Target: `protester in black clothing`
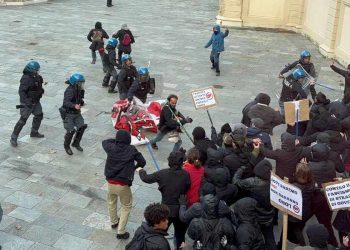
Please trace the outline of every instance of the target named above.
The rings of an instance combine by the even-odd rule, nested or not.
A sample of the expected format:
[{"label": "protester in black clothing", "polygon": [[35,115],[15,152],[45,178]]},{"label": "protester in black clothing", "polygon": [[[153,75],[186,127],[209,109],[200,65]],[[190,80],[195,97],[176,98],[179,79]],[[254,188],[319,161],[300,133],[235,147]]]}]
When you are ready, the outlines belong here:
[{"label": "protester in black clothing", "polygon": [[44,93],[43,84],[43,77],[39,74],[40,68],[40,64],[36,61],[30,61],[25,67],[21,78],[18,92],[20,97],[20,118],[16,124],[12,133],[10,142],[13,147],[17,147],[17,139],[22,129],[26,123],[30,115],[34,114],[30,136],[31,137],[38,138],[42,138],[45,136],[39,133],[38,130],[41,124],[43,117],[42,107],[40,101],[41,98]]},{"label": "protester in black clothing", "polygon": [[73,73],[70,77],[65,83],[69,85],[66,89],[64,93],[64,98],[62,107],[59,109],[63,120],[63,124],[66,131],[64,138],[64,149],[68,155],[72,155],[73,153],[70,147],[73,136],[75,135],[72,145],[74,147],[79,151],[83,152],[83,148],[80,146],[80,142],[85,131],[87,127],[81,114],[81,107],[84,103],[83,99],[85,94],[84,87],[85,79],[83,75],[79,73]]},{"label": "protester in black clothing", "polygon": [[[339,239],[341,243],[342,243],[342,239],[347,236],[350,236],[350,211],[348,210],[339,210],[337,213],[333,222],[333,225],[336,230],[338,230]],[[344,246],[344,244],[341,244],[342,245]],[[347,247],[349,247],[348,245]]]},{"label": "protester in black clothing", "polygon": [[212,148],[208,148],[207,153],[207,161],[205,165],[205,168],[203,182],[207,182],[211,183],[215,185],[216,171],[219,168],[224,168],[226,173],[230,174],[228,168],[223,165],[223,153],[219,151]]},{"label": "protester in black clothing", "polygon": [[214,143],[220,147],[222,147],[223,142],[224,138],[223,139],[225,133],[226,134],[233,132],[229,124],[227,123],[223,124],[220,130],[220,133],[217,133],[215,127],[212,126],[211,129],[211,139]]},{"label": "protester in black clothing", "polygon": [[118,59],[119,63],[123,63],[121,61],[122,54],[128,54],[130,55],[132,50],[131,48],[131,44],[135,42],[135,41],[134,37],[132,33],[129,29],[127,25],[128,24],[122,24],[121,28],[117,33],[113,34],[113,37],[119,40],[118,55]]},{"label": "protester in black clothing", "polygon": [[192,132],[194,145],[199,150],[200,154],[200,160],[204,165],[207,159],[207,150],[208,148],[217,149],[217,147],[214,142],[207,138],[206,135],[205,131],[203,127],[195,127]]},{"label": "protester in black clothing", "polygon": [[255,105],[259,102],[270,102],[270,98],[267,94],[263,93],[259,93],[255,98],[254,100],[250,102],[243,108],[242,113],[243,117],[242,115],[241,123],[245,125],[246,127],[250,127],[251,125],[251,121],[248,115],[248,113],[251,107]]},{"label": "protester in black clothing", "polygon": [[187,123],[191,123],[192,119],[188,117],[185,118],[176,108],[178,97],[172,94],[167,97],[167,102],[162,109],[158,126],[158,130],[157,134],[154,138],[149,141],[153,149],[159,149],[156,143],[162,140],[164,136],[170,132],[172,132],[176,140],[173,148],[173,152],[179,150],[182,143],[182,141],[178,133],[181,132],[181,128],[179,122],[183,125]]},{"label": "protester in black clothing", "polygon": [[146,207],[144,215],[146,222],[142,222],[142,225],[137,229],[133,238],[131,242],[127,246],[126,244],[125,250],[145,249],[150,250],[169,250],[171,249],[169,245],[168,240],[164,237],[168,235],[166,231],[168,227],[169,208],[166,205],[158,203],[152,203]]},{"label": "protester in black clothing", "polygon": [[335,247],[327,244],[327,243],[329,236],[327,229],[321,224],[312,224],[314,225],[309,225],[306,230],[306,233],[308,237],[310,247],[297,247],[293,249],[296,250],[312,250],[310,249],[319,250],[335,250]]},{"label": "protester in black clothing", "polygon": [[183,163],[185,159],[185,151],[176,151],[171,153],[168,158],[168,164],[170,168],[161,170],[155,173],[149,174],[143,169],[138,169],[140,177],[142,181],[150,184],[153,183],[158,183],[160,191],[162,195],[162,203],[168,206],[170,210],[169,219],[169,226],[173,223],[175,231],[176,245],[177,250],[185,241],[185,237],[187,225],[180,220],[179,215],[179,207],[180,209],[179,199],[180,195],[185,195],[190,187],[190,178],[188,172],[182,169]]},{"label": "protester in black clothing", "polygon": [[203,210],[202,217],[193,219],[190,224],[188,230],[188,235],[193,241],[193,249],[213,249],[218,250],[231,249],[235,242],[235,232],[232,224],[229,219],[224,217],[220,217],[218,213],[219,201],[214,195],[208,194],[201,198],[201,203]]},{"label": "protester in black clothing", "polygon": [[110,85],[108,91],[108,93],[114,93],[118,92],[115,89],[117,82],[118,72],[117,74],[116,68],[120,68],[120,65],[117,63],[116,58],[116,52],[115,50],[118,44],[118,40],[114,38],[110,38],[108,41],[106,48],[107,53],[104,54],[103,60],[107,71],[104,77],[102,84],[103,87],[108,87],[111,76],[112,77]]},{"label": "protester in black clothing", "polygon": [[345,80],[344,92],[344,96],[350,93],[350,64],[348,65],[347,70],[343,70],[339,68],[334,65],[334,61],[333,61],[331,66],[330,64],[331,69],[337,73],[343,76]]},{"label": "protester in black clothing", "polygon": [[96,62],[96,51],[98,51],[100,55],[103,66],[104,71],[105,73],[107,69],[106,69],[103,61],[104,51],[104,40],[102,39],[109,39],[109,37],[105,30],[102,27],[102,23],[100,22],[96,22],[95,24],[95,28],[90,30],[90,31],[87,36],[87,38],[91,43],[90,47],[92,57],[92,61],[91,64],[95,64]]},{"label": "protester in black clothing", "polygon": [[230,172],[229,171],[226,167],[222,168],[216,168],[215,173],[214,184],[216,188],[216,195],[218,199],[224,201],[229,206],[235,202],[238,191],[237,187],[235,185],[231,184]]}]

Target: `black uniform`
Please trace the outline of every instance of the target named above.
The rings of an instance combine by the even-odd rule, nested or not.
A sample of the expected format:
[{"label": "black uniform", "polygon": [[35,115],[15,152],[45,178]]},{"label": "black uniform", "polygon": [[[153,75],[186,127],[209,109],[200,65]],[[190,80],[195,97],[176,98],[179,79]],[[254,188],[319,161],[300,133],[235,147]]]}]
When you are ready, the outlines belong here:
[{"label": "black uniform", "polygon": [[155,79],[153,78],[148,78],[150,79],[146,82],[142,82],[139,80],[132,83],[128,91],[127,97],[130,102],[132,100],[134,96],[141,100],[144,104],[146,102],[147,96],[148,93],[153,94],[154,94],[155,90]]},{"label": "black uniform", "polygon": [[30,113],[34,115],[31,132],[31,137],[43,137],[43,135],[39,134],[38,130],[41,124],[43,117],[42,107],[40,101],[41,98],[44,92],[42,85],[43,83],[43,79],[40,75],[36,74],[24,69],[23,71],[23,75],[20,81],[19,91],[18,91],[20,98],[20,105],[21,103],[20,113],[21,117],[15,126],[13,132],[11,136],[11,142],[13,146],[17,146],[17,139],[19,134],[26,122],[30,115]]},{"label": "black uniform", "polygon": [[128,92],[132,84],[139,84],[138,81],[138,76],[137,69],[132,65],[128,66],[125,64],[124,64],[121,69],[118,76],[118,87],[120,99],[123,100],[127,98],[128,96]]},{"label": "black uniform", "polygon": [[107,53],[104,54],[103,61],[107,69],[107,71],[105,76],[103,80],[102,86],[107,87],[109,83],[110,78],[112,75],[112,78],[111,83],[109,88],[109,92],[114,92],[115,86],[116,88],[118,74],[115,68],[115,67],[119,68],[120,67],[118,63],[117,63],[115,47],[113,47],[109,45],[106,46]]},{"label": "black uniform", "polygon": [[84,133],[85,129],[87,128],[87,124],[84,124],[84,120],[81,114],[81,110],[74,109],[76,104],[80,105],[84,105],[83,97],[84,99],[84,90],[77,85],[69,85],[66,89],[64,95],[63,105],[60,110],[62,116],[64,128],[67,130],[66,134],[64,138],[64,147],[68,154],[72,154],[70,148],[70,144],[75,133],[75,138],[72,144],[72,146],[77,148],[80,152],[84,150],[80,147],[80,142]]}]

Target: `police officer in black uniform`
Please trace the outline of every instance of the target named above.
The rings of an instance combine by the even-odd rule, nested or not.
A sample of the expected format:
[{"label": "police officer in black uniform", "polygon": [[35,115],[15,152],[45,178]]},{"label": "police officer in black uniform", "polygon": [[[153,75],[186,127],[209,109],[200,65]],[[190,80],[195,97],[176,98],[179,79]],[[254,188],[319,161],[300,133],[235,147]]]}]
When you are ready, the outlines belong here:
[{"label": "police officer in black uniform", "polygon": [[128,92],[128,101],[131,102],[133,98],[134,95],[144,103],[146,102],[147,97],[148,93],[150,94],[154,94],[155,90],[155,80],[154,78],[150,78],[149,73],[149,71],[147,67],[139,67],[137,70],[138,74],[138,78],[137,81],[134,81],[131,86]]},{"label": "police officer in black uniform", "polygon": [[72,145],[74,147],[79,151],[83,151],[83,148],[79,145],[85,130],[87,127],[81,114],[81,107],[84,103],[83,99],[84,97],[84,87],[83,87],[85,80],[84,76],[80,73],[73,73],[65,84],[69,84],[65,91],[64,95],[63,106],[59,109],[63,120],[64,128],[66,129],[66,133],[64,139],[64,149],[68,155],[72,155],[73,153],[70,147],[71,142],[74,135],[75,135]]},{"label": "police officer in black uniform", "polygon": [[115,38],[110,38],[108,41],[106,48],[107,53],[105,53],[103,57],[103,61],[107,69],[107,71],[103,80],[102,86],[104,87],[108,87],[108,82],[109,84],[110,77],[112,77],[111,83],[108,90],[108,93],[116,93],[115,86],[116,88],[118,74],[115,68],[115,67],[120,68],[119,64],[117,63],[116,52],[116,48],[118,44],[118,40]]},{"label": "police officer in black uniform", "polygon": [[131,86],[138,78],[138,73],[136,68],[132,64],[132,60],[129,54],[123,54],[121,58],[122,64],[122,68],[119,73],[118,78],[118,84],[119,94],[120,100],[123,100],[127,98],[128,92]]},{"label": "police officer in black uniform", "polygon": [[44,137],[44,135],[38,132],[43,116],[42,108],[40,100],[44,92],[44,90],[42,86],[43,82],[43,78],[39,74],[40,66],[37,61],[30,61],[25,67],[23,71],[23,75],[20,81],[19,91],[20,101],[20,119],[16,124],[12,133],[10,142],[12,146],[16,147],[19,134],[31,114],[34,115],[33,119],[31,132],[29,137],[40,138]]}]

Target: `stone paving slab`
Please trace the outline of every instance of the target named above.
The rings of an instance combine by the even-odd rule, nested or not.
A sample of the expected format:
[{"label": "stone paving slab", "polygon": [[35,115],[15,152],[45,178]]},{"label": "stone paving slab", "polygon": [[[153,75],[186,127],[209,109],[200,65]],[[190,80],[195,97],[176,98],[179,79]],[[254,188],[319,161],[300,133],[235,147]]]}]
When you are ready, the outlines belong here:
[{"label": "stone paving slab", "polygon": [[23,237],[34,242],[38,242],[47,245],[51,246],[55,244],[62,236],[62,233],[59,232],[55,230],[49,228],[45,226],[45,227],[34,225],[32,225],[23,235]]},{"label": "stone paving slab", "polygon": [[35,243],[33,242],[28,240],[6,233],[0,231],[0,241],[3,249],[6,250],[8,249],[13,250],[23,250],[27,249]]},{"label": "stone paving slab", "polygon": [[41,197],[36,196],[19,191],[16,191],[15,193],[5,199],[5,202],[9,202],[22,207],[31,209],[32,208],[39,203],[42,199]]},{"label": "stone paving slab", "polygon": [[29,209],[21,207],[18,207],[10,213],[8,215],[14,218],[20,219],[30,223],[35,221],[36,219],[40,217],[41,213],[38,211],[31,209]]},{"label": "stone paving slab", "polygon": [[89,248],[92,243],[91,241],[73,236],[65,234],[58,240],[54,246],[59,249],[66,250],[84,250]]}]

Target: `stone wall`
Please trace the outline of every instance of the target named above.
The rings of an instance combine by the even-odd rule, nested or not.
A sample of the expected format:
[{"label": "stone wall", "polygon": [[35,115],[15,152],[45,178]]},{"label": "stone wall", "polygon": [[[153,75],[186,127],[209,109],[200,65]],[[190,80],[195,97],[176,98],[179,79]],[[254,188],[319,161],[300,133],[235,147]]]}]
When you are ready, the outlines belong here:
[{"label": "stone wall", "polygon": [[4,6],[19,5],[26,5],[30,4],[43,3],[49,1],[47,0],[0,0],[0,6]]}]

